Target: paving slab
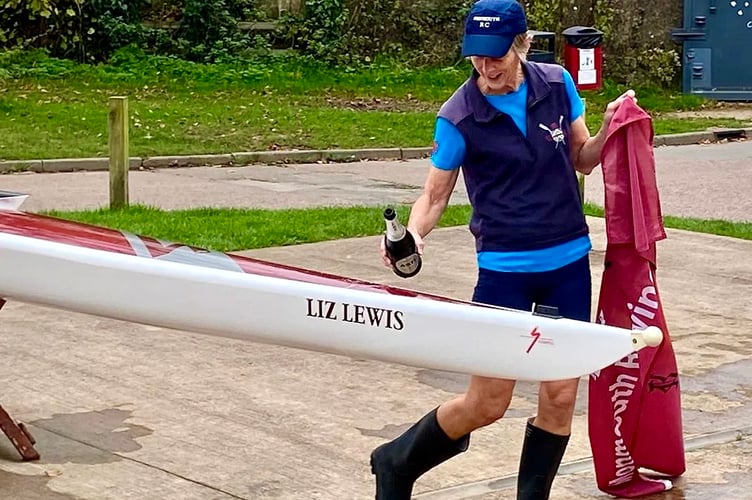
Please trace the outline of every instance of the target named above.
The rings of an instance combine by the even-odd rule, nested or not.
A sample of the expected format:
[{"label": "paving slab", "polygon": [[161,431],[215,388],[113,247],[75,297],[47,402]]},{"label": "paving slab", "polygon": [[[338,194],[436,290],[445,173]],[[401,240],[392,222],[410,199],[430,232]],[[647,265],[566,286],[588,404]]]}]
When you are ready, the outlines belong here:
[{"label": "paving slab", "polygon": [[[29,424],[42,457],[38,462],[21,462],[8,442],[0,438],[0,488],[4,498],[53,500],[108,499],[357,499],[374,497],[367,456],[372,448],[399,434],[429,409],[465,389],[466,375],[169,330],[11,302],[0,311],[0,357],[1,404],[16,418]],[[669,229],[669,239],[658,243],[658,284],[681,372],[685,435],[690,440],[715,431],[748,429],[752,420],[752,310],[748,301],[752,295],[751,242]],[[181,169],[139,173],[131,177],[132,193],[161,207],[204,206],[208,200],[220,206],[274,206],[281,199],[289,204],[374,203],[403,199],[410,202],[418,191],[427,163],[411,162],[271,167]],[[427,238],[424,271],[412,280],[402,280],[383,268],[377,255],[378,236],[251,251],[248,256],[460,298],[470,297],[476,273],[471,238],[465,227],[438,229]],[[417,498],[484,499],[514,498],[512,488],[526,418],[535,412],[535,385],[520,382],[506,418],[473,434],[470,450],[424,475],[415,487]],[[749,181],[749,145],[712,145],[734,175],[733,183],[720,173],[712,185],[686,179],[686,185],[727,190],[729,196],[676,188],[703,150],[677,152],[658,168],[663,204],[691,211],[700,200],[713,209],[713,217],[750,220],[746,194],[737,199],[738,187]],[[748,433],[736,439],[709,443],[688,452],[689,469],[673,491],[652,499],[751,498],[752,462]],[[16,174],[0,177],[0,188],[31,192],[26,209],[90,207],[106,203],[106,178],[94,171],[71,174]],[[557,480],[552,499],[609,498],[597,491],[587,460],[590,454],[587,436],[586,385],[582,380],[572,439],[564,464],[586,464]],[[589,218],[594,245],[591,257],[595,291],[599,286],[605,243],[603,219]],[[596,181],[589,181],[589,193],[596,193]],[[461,186],[454,202],[463,202]]]}]

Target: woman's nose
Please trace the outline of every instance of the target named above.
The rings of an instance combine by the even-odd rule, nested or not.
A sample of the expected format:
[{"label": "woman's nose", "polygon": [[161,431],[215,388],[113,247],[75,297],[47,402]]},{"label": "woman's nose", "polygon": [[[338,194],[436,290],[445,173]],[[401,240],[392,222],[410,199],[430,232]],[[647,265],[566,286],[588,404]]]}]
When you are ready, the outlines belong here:
[{"label": "woman's nose", "polygon": [[482,57],[481,60],[481,69],[482,69],[484,73],[491,68],[491,59],[488,57]]}]

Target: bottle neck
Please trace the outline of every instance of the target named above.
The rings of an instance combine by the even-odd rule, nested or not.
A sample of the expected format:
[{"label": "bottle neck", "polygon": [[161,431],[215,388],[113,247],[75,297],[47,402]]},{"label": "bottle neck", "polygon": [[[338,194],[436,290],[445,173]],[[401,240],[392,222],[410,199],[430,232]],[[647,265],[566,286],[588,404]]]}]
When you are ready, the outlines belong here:
[{"label": "bottle neck", "polygon": [[396,218],[392,220],[386,220],[386,236],[388,240],[394,241],[398,241],[402,239],[405,235],[406,229]]}]

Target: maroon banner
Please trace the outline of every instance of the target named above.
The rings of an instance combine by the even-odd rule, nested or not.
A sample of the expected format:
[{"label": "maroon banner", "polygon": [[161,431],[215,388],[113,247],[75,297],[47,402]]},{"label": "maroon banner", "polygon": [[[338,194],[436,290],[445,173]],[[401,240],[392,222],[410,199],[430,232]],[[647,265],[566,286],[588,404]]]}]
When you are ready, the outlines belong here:
[{"label": "maroon banner", "polygon": [[665,238],[655,174],[652,125],[649,115],[630,100],[626,100],[617,110],[609,128],[601,160],[604,178],[607,246],[596,319],[599,323],[633,329],[657,326],[664,332],[664,341],[657,347],[643,349],[592,375],[589,381],[589,435],[599,489],[616,497],[631,498],[652,494],[671,488],[671,481],[648,478],[643,469],[671,477],[681,475],[685,468],[679,373],[669,331],[665,320],[656,278],[656,242]]},{"label": "maroon banner", "polygon": [[645,348],[592,375],[589,384],[589,431],[599,489],[617,497],[630,498],[651,494],[667,489],[670,485],[662,481],[653,481],[638,472],[640,467],[671,476],[681,475],[685,469],[679,379],[677,365],[658,291],[655,266],[627,245],[614,245],[607,249],[603,278],[597,313],[598,323],[636,329],[657,325],[664,333],[664,341],[656,348]]}]

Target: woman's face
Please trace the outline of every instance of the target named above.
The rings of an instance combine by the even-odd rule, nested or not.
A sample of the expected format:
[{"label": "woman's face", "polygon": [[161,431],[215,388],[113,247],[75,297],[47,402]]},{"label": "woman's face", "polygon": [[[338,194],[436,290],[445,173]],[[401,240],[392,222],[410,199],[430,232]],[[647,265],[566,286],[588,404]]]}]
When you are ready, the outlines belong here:
[{"label": "woman's face", "polygon": [[498,58],[475,56],[471,56],[471,62],[480,75],[479,85],[484,94],[501,94],[516,90],[520,83],[521,70],[520,59],[515,50],[511,48],[504,57]]}]

